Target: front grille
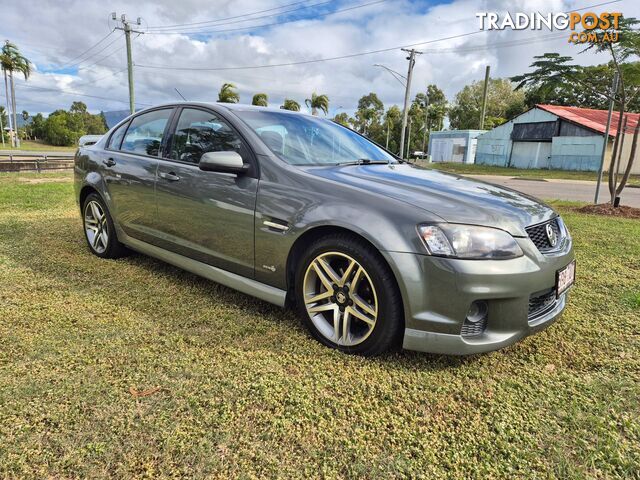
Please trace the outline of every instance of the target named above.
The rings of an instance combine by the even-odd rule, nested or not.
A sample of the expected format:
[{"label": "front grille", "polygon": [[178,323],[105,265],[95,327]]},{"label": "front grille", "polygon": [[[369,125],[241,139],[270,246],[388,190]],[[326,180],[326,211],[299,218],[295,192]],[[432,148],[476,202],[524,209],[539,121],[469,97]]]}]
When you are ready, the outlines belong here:
[{"label": "front grille", "polygon": [[528,310],[528,316],[529,320],[536,318],[553,309],[556,302],[556,296],[555,287],[544,291],[535,293],[530,296]]},{"label": "front grille", "polygon": [[461,331],[461,335],[464,337],[474,336],[479,335],[483,333],[486,327],[487,321],[487,315],[481,320],[475,323],[472,323],[468,321],[465,321],[462,327]]},{"label": "front grille", "polygon": [[[525,229],[528,235],[540,252],[549,252],[560,248],[563,243],[563,231],[560,227],[558,219],[557,217],[549,221],[541,224],[530,226]],[[552,245],[547,234],[547,226],[549,224],[557,239],[555,245]]]}]

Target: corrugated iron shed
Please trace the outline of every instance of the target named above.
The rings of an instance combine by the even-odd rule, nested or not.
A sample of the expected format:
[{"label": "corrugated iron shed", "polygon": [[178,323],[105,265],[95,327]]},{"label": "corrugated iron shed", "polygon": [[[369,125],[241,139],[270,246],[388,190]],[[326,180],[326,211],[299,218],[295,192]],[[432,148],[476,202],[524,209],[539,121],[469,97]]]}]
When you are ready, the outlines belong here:
[{"label": "corrugated iron shed", "polygon": [[[604,134],[606,126],[608,111],[604,110],[590,109],[575,107],[538,104],[537,107],[550,113],[554,114],[563,119],[583,126],[599,133]],[[632,133],[637,125],[640,117],[639,113],[629,113],[624,115],[629,117],[626,130],[627,133]],[[614,111],[612,117],[609,135],[613,137],[617,134],[617,129],[619,113]]]}]

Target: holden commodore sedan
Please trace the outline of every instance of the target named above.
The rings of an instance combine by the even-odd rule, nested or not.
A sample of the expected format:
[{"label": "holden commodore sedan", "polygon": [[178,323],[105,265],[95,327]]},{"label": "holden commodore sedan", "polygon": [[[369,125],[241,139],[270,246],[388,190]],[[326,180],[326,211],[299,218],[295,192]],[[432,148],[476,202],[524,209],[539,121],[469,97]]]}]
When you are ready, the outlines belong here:
[{"label": "holden commodore sedan", "polygon": [[311,335],[330,348],[368,356],[396,348],[457,355],[490,351],[509,345],[550,325],[562,313],[576,272],[571,236],[559,215],[540,201],[506,188],[409,164],[353,131],[333,122],[295,112],[229,104],[183,103],[160,106],[141,111],[124,120],[92,146],[80,148],[75,159],[75,188],[89,250],[101,258],[116,258],[131,248],[278,306],[294,306]]}]

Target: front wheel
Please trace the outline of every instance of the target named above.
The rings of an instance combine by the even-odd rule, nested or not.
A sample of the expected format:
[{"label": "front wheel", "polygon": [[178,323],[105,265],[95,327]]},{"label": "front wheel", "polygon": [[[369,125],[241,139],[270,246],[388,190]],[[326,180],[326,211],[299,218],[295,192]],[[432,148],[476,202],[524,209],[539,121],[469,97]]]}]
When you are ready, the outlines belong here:
[{"label": "front wheel", "polygon": [[299,263],[295,280],[296,302],[302,320],[314,337],[324,344],[342,351],[367,356],[377,355],[398,345],[403,324],[403,309],[395,278],[380,254],[370,244],[345,234],[318,239],[308,248],[307,252]]}]

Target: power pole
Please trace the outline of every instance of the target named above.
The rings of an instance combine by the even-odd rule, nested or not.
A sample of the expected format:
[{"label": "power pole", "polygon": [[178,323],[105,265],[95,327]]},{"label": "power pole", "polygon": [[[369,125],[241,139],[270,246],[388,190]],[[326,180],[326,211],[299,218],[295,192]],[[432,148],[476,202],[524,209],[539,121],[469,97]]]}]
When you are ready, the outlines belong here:
[{"label": "power pole", "polygon": [[401,158],[404,158],[405,137],[405,132],[407,125],[408,110],[408,106],[410,95],[411,84],[413,68],[415,64],[415,55],[424,53],[412,49],[408,50],[403,48],[402,51],[409,52],[409,57],[406,58],[409,62],[406,86],[405,91],[403,113],[403,117],[401,130],[400,149],[400,154]]},{"label": "power pole", "polygon": [[[114,27],[119,30],[123,30],[125,35],[127,55],[128,80],[129,94],[130,112],[131,114],[135,113],[134,92],[133,66],[131,44],[131,33],[143,34],[144,32],[133,29],[130,22],[127,19],[126,14],[122,14],[119,21],[121,26]],[[118,21],[116,12],[112,12],[112,20]],[[139,16],[136,21],[136,25],[141,25],[141,19]]]},{"label": "power pole", "polygon": [[[608,113],[602,149],[595,194],[594,199],[594,204],[598,203],[599,192],[602,180],[604,164],[608,142],[615,96],[618,86],[618,74],[617,71],[614,75],[610,93],[610,99]],[[610,168],[613,168],[613,160],[610,164]]]},{"label": "power pole", "polygon": [[486,67],[484,85],[483,90],[482,105],[480,122],[479,129],[483,131],[486,107],[488,88],[490,72],[490,67],[488,64]]}]

